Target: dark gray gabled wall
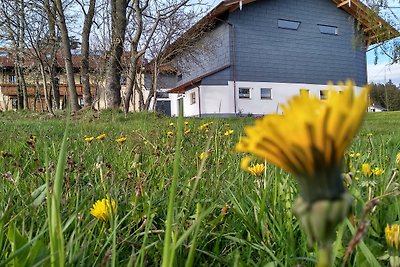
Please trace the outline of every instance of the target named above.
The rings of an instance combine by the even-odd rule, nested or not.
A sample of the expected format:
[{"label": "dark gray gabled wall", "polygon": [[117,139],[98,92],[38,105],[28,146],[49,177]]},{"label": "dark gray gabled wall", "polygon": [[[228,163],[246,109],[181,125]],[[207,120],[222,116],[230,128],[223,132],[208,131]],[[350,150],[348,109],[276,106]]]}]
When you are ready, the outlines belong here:
[{"label": "dark gray gabled wall", "polygon": [[[355,36],[355,23],[353,18],[347,13],[339,8],[330,0],[257,0],[256,2],[244,5],[242,10],[237,10],[229,14],[229,20],[235,27],[236,81],[266,81],[271,82],[325,84],[329,81],[337,82],[351,79],[355,81],[357,85],[367,84],[365,48],[354,44]],[[301,22],[298,31],[278,28],[277,19],[287,19]],[[324,24],[338,27],[338,35],[321,34],[317,24]],[[216,78],[210,77],[210,81]]]},{"label": "dark gray gabled wall", "polygon": [[[230,58],[229,25],[223,22],[218,21],[216,26],[211,32],[206,32],[193,48],[179,56],[175,58],[178,70],[182,74],[182,79],[177,81],[177,85],[183,84],[193,79],[222,68],[230,63]],[[221,79],[214,80],[214,82],[222,82],[227,85],[227,77],[225,74],[223,82]]]}]

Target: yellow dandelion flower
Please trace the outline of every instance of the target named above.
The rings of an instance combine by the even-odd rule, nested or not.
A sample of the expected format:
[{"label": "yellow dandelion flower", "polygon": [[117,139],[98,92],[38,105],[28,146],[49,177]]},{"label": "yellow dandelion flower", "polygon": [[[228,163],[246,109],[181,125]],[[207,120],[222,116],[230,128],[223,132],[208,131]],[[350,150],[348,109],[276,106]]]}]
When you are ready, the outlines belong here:
[{"label": "yellow dandelion flower", "polygon": [[89,143],[93,141],[94,139],[94,137],[86,137],[85,136],[84,141]]},{"label": "yellow dandelion flower", "polygon": [[384,172],[385,171],[381,168],[377,167],[375,167],[372,171],[373,174],[377,176],[382,175]]},{"label": "yellow dandelion flower", "polygon": [[400,151],[396,156],[396,161],[395,159],[396,164],[400,164]]},{"label": "yellow dandelion flower", "polygon": [[186,121],[184,123],[186,126],[190,124],[188,123],[190,122]]},{"label": "yellow dandelion flower", "polygon": [[243,158],[242,159],[240,164],[240,168],[246,171],[248,170],[250,162],[252,158],[248,156],[247,156]]},{"label": "yellow dandelion flower", "polygon": [[90,210],[90,214],[91,214],[98,219],[102,221],[107,221],[111,214],[115,212],[116,208],[116,204],[115,200],[111,199],[111,201],[108,199],[103,199],[101,200],[97,200]]},{"label": "yellow dandelion flower", "polygon": [[[299,180],[300,192],[301,196],[309,201],[327,198],[333,199],[344,192],[340,173],[343,155],[362,123],[367,105],[367,97],[369,90],[366,86],[357,97],[355,93],[353,84],[349,82],[345,85],[341,85],[340,91],[333,89],[333,85],[329,85],[327,98],[324,102],[312,95],[298,95],[289,100],[287,104],[281,106],[283,114],[268,115],[256,121],[254,125],[245,128],[245,135],[236,146],[236,151],[251,153],[295,175]],[[322,190],[315,190],[316,187]]]},{"label": "yellow dandelion flower", "polygon": [[174,135],[175,134],[171,131],[169,131],[166,133],[167,137],[173,137]]},{"label": "yellow dandelion flower", "polygon": [[104,133],[99,135],[94,139],[99,140],[104,140],[106,136],[106,133],[105,135]]},{"label": "yellow dandelion flower", "polygon": [[224,135],[227,136],[231,136],[234,132],[234,130],[230,130],[232,129],[225,131]]},{"label": "yellow dandelion flower", "polygon": [[184,132],[184,134],[189,134],[191,131],[191,129],[186,129]]},{"label": "yellow dandelion flower", "polygon": [[369,177],[373,174],[371,166],[367,163],[363,163],[365,164],[362,164],[362,172],[364,176]]},{"label": "yellow dandelion flower", "polygon": [[349,155],[350,158],[354,158],[355,157],[355,153],[354,152],[350,152]]},{"label": "yellow dandelion flower", "polygon": [[34,135],[31,134],[29,138],[30,141],[35,142],[36,142],[37,138],[37,137],[38,136]]},{"label": "yellow dandelion flower", "polygon": [[254,176],[261,176],[264,172],[265,169],[265,165],[263,164],[256,164],[254,165],[253,165],[249,167],[248,167],[247,171]]},{"label": "yellow dandelion flower", "polygon": [[385,237],[388,245],[392,247],[392,248],[396,248],[396,251],[399,247],[400,239],[400,225],[398,224],[394,224],[392,225],[387,225],[385,229]]},{"label": "yellow dandelion flower", "polygon": [[123,143],[127,140],[126,139],[125,137],[121,137],[115,140],[117,143]]},{"label": "yellow dandelion flower", "polygon": [[208,127],[212,124],[214,123],[212,122],[207,122],[209,123],[205,123],[199,126],[198,129],[201,130],[206,130],[204,131],[208,132]]},{"label": "yellow dandelion flower", "polygon": [[202,160],[207,158],[209,154],[208,152],[203,152],[199,155],[199,159]]},{"label": "yellow dandelion flower", "polygon": [[360,158],[361,156],[361,154],[360,153],[356,153],[355,156],[356,158]]},{"label": "yellow dandelion flower", "polygon": [[169,126],[173,127],[171,126],[174,126],[174,124],[175,123],[171,122],[170,121]]}]

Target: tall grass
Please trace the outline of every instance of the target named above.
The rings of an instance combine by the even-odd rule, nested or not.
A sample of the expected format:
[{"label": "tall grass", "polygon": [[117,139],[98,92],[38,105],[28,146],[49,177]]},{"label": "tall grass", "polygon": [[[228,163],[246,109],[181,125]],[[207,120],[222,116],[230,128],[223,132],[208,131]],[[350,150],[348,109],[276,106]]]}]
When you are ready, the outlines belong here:
[{"label": "tall grass", "polygon": [[[46,266],[50,265],[83,266],[168,266],[314,266],[315,254],[307,246],[306,240],[292,212],[292,204],[297,194],[296,184],[291,176],[269,165],[262,176],[254,177],[239,168],[241,156],[232,151],[245,126],[252,122],[251,118],[214,119],[210,118],[180,120],[149,114],[130,114],[125,118],[123,113],[89,112],[71,118],[68,134],[65,136],[65,118],[61,113],[55,118],[30,113],[0,113],[0,180],[0,266]],[[400,113],[369,114],[363,128],[346,155],[346,169],[352,174],[346,184],[354,198],[353,210],[346,223],[340,226],[334,247],[336,265],[341,264],[354,235],[364,222],[366,227],[359,243],[350,250],[347,266],[370,266],[387,265],[387,248],[384,238],[384,227],[388,224],[399,222],[399,177],[396,171],[395,156],[400,150]],[[90,215],[89,210],[94,201],[108,197],[113,198],[118,203],[116,213],[110,221],[103,222]],[[363,162],[384,169],[384,174],[366,178],[360,170]],[[106,140],[87,143],[82,138],[101,134],[106,133]],[[379,204],[366,214],[365,209],[372,199],[379,199]],[[119,145],[114,139],[125,136],[127,141]],[[199,126],[209,122],[215,122],[206,129],[199,130]],[[230,129],[234,130],[233,136],[223,134]],[[30,142],[30,135],[38,136],[35,142]],[[356,157],[350,157],[350,152],[361,153]],[[174,132],[172,137],[167,136],[168,131]],[[207,156],[199,159],[203,151]]]}]

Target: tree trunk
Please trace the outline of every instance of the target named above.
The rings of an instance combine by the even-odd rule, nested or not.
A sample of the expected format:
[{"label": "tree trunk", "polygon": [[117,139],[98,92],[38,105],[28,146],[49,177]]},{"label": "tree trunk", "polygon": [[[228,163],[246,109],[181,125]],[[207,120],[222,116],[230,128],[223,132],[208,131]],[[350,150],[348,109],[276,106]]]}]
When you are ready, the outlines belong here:
[{"label": "tree trunk", "polygon": [[78,103],[78,99],[75,82],[73,68],[71,50],[70,45],[70,41],[67,28],[63,9],[61,0],[55,0],[59,18],[57,21],[61,32],[61,36],[62,40],[63,50],[65,61],[66,72],[67,76],[68,86],[69,97],[71,109],[74,112],[79,111],[80,107]]},{"label": "tree trunk", "polygon": [[157,60],[154,60],[154,65],[152,74],[152,78],[150,87],[149,94],[147,97],[144,107],[144,110],[148,111],[149,110],[151,101],[154,96],[154,101],[156,101],[155,97],[157,85],[157,77],[158,75]]},{"label": "tree trunk", "polygon": [[17,55],[18,61],[17,59],[18,70],[17,68],[18,74],[18,80],[20,89],[22,93],[23,107],[23,109],[29,109],[28,104],[28,97],[26,84],[23,69],[23,58],[22,53],[24,47],[25,29],[25,5],[24,1],[20,1],[20,9],[21,15],[20,13],[21,18],[16,20],[19,22],[19,26],[17,40]]},{"label": "tree trunk", "polygon": [[[16,82],[17,90],[17,109],[22,109],[24,108],[23,101],[23,96],[22,89],[20,81],[20,73],[19,60],[20,62],[18,55],[17,55],[15,60],[14,69],[15,78]],[[17,47],[16,54],[18,54],[18,49]]]},{"label": "tree trunk", "polygon": [[90,86],[89,71],[89,41],[90,33],[94,15],[96,0],[90,0],[88,12],[85,16],[82,34],[81,57],[82,57],[81,62],[81,75],[83,90],[83,97],[85,106],[91,106],[93,102]]},{"label": "tree trunk", "polygon": [[48,95],[47,81],[46,77],[45,68],[43,62],[40,62],[40,67],[42,79],[43,85],[44,95],[47,107],[48,112],[54,115],[53,111],[52,106],[51,100]]},{"label": "tree trunk", "polygon": [[141,86],[138,85],[140,84],[135,83],[135,90],[138,96],[138,110],[140,111],[144,111],[144,105],[145,105],[143,92]]},{"label": "tree trunk", "polygon": [[56,55],[57,51],[56,30],[56,18],[55,20],[56,14],[56,4],[50,5],[49,0],[45,0],[45,7],[48,19],[49,31],[49,45],[51,49],[48,69],[50,74],[49,78],[54,99],[54,108],[59,110],[60,106],[60,96],[57,76],[56,69]]},{"label": "tree trunk", "polygon": [[[128,75],[127,80],[127,84],[125,93],[124,104],[124,112],[127,113],[129,112],[130,101],[132,97],[133,93],[133,89],[136,83],[136,74],[137,68],[136,70],[137,63],[137,59],[136,55],[131,55],[131,57]],[[136,51],[131,51],[131,52],[136,54]]]},{"label": "tree trunk", "polygon": [[110,56],[107,68],[106,75],[105,99],[107,108],[111,108],[116,109],[120,107],[121,101],[121,87],[120,82],[122,69],[121,60],[123,52],[123,45],[125,38],[125,32],[127,23],[126,16],[127,4],[128,0],[111,0],[112,22],[112,40]]},{"label": "tree trunk", "polygon": [[19,75],[18,79],[19,81],[19,85],[17,85],[21,88],[23,103],[23,109],[29,110],[29,103],[28,99],[29,97],[27,92],[27,88],[25,78],[23,71],[23,68],[20,66],[18,70]]}]

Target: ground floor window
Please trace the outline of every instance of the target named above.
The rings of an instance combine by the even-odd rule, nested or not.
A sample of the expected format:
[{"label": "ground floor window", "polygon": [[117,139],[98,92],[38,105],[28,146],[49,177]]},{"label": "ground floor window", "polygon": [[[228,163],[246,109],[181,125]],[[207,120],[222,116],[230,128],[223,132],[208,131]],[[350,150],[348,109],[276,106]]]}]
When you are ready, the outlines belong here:
[{"label": "ground floor window", "polygon": [[272,89],[270,88],[262,88],[260,89],[261,99],[272,99]]},{"label": "ground floor window", "polygon": [[300,89],[300,95],[309,95],[309,89]]},{"label": "ground floor window", "polygon": [[8,79],[9,77],[8,82],[11,84],[15,84],[16,82],[16,76],[14,75],[9,75]]},{"label": "ground floor window", "polygon": [[12,109],[17,109],[18,107],[18,99],[16,98],[11,98]]},{"label": "ground floor window", "polygon": [[193,91],[190,95],[190,104],[195,104],[196,102],[196,93],[194,92]]},{"label": "ground floor window", "polygon": [[328,90],[320,90],[320,99],[323,100],[327,99],[328,94]]},{"label": "ground floor window", "polygon": [[242,99],[249,99],[250,97],[250,88],[239,88],[239,98]]}]

